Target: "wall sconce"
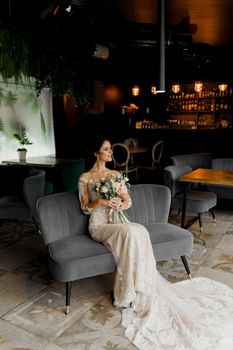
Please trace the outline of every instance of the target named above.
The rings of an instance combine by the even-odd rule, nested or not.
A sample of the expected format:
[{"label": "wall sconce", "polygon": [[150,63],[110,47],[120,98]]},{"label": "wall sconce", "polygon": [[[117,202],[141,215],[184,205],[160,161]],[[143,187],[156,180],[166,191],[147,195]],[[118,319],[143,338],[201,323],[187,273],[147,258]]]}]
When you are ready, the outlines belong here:
[{"label": "wall sconce", "polygon": [[133,86],[131,91],[133,96],[138,96],[140,93],[140,89],[138,85],[135,85]]},{"label": "wall sconce", "polygon": [[153,85],[151,87],[151,93],[154,95],[156,95],[157,92],[156,87],[157,86]]},{"label": "wall sconce", "polygon": [[175,83],[172,85],[172,89],[173,93],[179,93],[180,91],[180,84],[179,83]]},{"label": "wall sconce", "polygon": [[203,87],[203,83],[200,81],[196,81],[194,86],[194,90],[199,93],[201,92]]},{"label": "wall sconce", "polygon": [[219,84],[218,87],[221,92],[223,92],[227,90],[228,85],[223,83],[221,84]]}]

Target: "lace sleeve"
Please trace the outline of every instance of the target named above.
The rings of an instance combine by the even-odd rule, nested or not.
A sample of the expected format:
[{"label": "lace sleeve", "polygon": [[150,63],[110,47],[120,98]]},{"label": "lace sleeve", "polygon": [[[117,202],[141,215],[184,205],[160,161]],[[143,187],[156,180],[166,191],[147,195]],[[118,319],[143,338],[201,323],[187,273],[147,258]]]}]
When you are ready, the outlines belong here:
[{"label": "lace sleeve", "polygon": [[123,186],[121,189],[120,193],[121,199],[122,197],[124,209],[129,209],[131,207],[132,203],[131,197],[130,196],[129,191],[128,191],[126,186]]},{"label": "lace sleeve", "polygon": [[79,198],[81,206],[81,208],[84,214],[89,214],[92,212],[93,208],[90,208],[88,205],[90,201],[88,188],[88,184],[86,178],[82,176],[80,176],[78,186],[79,194]]},{"label": "lace sleeve", "polygon": [[124,209],[127,209],[125,210],[129,209],[132,205],[132,201],[130,195],[128,194],[127,198],[124,203],[126,203],[124,205]]}]

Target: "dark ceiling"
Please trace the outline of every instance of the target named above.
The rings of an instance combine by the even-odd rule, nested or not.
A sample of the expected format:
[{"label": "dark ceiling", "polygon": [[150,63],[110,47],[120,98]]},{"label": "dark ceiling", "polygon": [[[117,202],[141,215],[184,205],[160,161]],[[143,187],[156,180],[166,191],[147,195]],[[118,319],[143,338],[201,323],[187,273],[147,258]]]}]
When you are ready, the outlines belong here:
[{"label": "dark ceiling", "polygon": [[[158,65],[159,49],[159,23],[158,0],[42,0],[38,1],[24,0],[1,0],[1,13],[0,18],[2,22],[10,19],[23,25],[35,27],[39,30],[45,25],[52,25],[58,20],[61,31],[72,30],[66,34],[75,37],[79,30],[86,31],[87,39],[105,46],[109,48],[109,58],[104,62],[97,62],[100,68],[104,67],[107,73],[112,72],[126,74],[130,77],[141,76],[148,77],[154,73],[154,68]],[[167,76],[172,80],[182,78],[183,80],[205,74],[207,79],[212,79],[211,74],[216,79],[232,79],[231,67],[232,63],[231,48],[233,44],[233,0],[164,0],[165,8],[165,47]],[[71,4],[71,12],[65,11]],[[68,21],[72,21],[72,26],[67,25]]]}]

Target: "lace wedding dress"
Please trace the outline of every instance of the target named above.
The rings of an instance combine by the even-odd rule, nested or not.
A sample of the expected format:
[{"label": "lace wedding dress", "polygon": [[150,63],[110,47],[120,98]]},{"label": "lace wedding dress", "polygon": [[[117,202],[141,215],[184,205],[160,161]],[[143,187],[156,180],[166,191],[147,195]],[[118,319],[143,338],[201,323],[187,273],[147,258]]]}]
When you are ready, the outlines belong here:
[{"label": "lace wedding dress", "polygon": [[80,200],[84,213],[90,214],[89,227],[90,233],[94,239],[103,243],[113,253],[117,266],[114,289],[115,306],[122,307],[122,324],[125,329],[125,335],[139,350],[233,350],[233,290],[225,285],[210,279],[200,277],[172,284],[164,279],[156,269],[156,264],[148,232],[142,225],[132,222],[108,224],[109,208],[103,206],[93,211],[88,210],[82,203],[81,197],[85,191],[89,191],[89,198],[93,201],[97,199],[99,194],[91,190],[91,186],[88,185],[88,180],[82,179],[79,183]]}]

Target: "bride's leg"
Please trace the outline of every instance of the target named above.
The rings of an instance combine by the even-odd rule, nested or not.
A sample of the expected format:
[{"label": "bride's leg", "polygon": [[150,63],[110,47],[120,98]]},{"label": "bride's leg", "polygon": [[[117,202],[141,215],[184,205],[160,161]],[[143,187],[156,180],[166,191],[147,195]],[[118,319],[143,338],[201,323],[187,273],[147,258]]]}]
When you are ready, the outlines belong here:
[{"label": "bride's leg", "polygon": [[101,237],[106,239],[102,242],[113,252],[117,267],[114,288],[114,293],[115,305],[122,307],[127,307],[136,302],[137,297],[144,298],[151,293],[151,283],[152,275],[155,271],[155,267],[156,265],[148,231],[141,225],[134,223],[126,223],[122,224],[118,224],[104,225],[101,231]]}]

